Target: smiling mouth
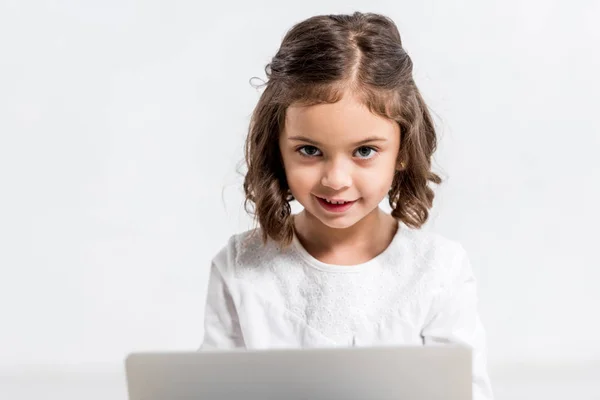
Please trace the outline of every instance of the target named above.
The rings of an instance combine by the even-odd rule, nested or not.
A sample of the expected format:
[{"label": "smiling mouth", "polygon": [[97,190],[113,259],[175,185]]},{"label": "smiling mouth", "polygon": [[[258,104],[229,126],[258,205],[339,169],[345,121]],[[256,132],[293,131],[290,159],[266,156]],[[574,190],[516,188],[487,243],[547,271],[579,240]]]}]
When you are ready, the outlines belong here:
[{"label": "smiling mouth", "polygon": [[349,201],[337,199],[327,199],[316,196],[318,202],[325,211],[339,213],[347,211],[357,200],[353,200]]},{"label": "smiling mouth", "polygon": [[329,204],[338,205],[342,205],[348,203],[352,203],[356,201],[354,200],[349,200],[329,199],[316,196],[319,199]]}]

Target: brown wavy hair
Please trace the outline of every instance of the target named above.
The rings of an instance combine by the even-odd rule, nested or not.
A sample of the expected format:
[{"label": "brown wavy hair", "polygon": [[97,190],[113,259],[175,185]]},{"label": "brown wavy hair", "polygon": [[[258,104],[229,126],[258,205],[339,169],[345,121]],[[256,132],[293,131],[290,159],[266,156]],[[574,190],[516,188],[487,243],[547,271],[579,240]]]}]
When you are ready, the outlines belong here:
[{"label": "brown wavy hair", "polygon": [[388,194],[393,217],[414,228],[420,228],[428,218],[434,195],[429,182],[440,184],[442,179],[431,171],[431,157],[436,148],[437,140],[433,122],[426,105],[412,77],[413,63],[403,47],[398,29],[391,19],[380,14],[355,12],[351,15],[320,15],[309,18],[293,26],[286,34],[277,53],[265,67],[267,79],[263,84],[265,88],[252,114],[245,146],[245,158],[247,170],[244,180],[245,208],[260,224],[264,244],[270,238],[285,246],[289,245],[293,237],[293,219],[290,202],[294,200],[287,182],[279,147],[279,136],[283,129],[287,107],[293,104],[306,105],[337,102],[348,89],[357,95],[374,114],[396,121],[400,126],[401,142],[398,157],[398,167]]}]

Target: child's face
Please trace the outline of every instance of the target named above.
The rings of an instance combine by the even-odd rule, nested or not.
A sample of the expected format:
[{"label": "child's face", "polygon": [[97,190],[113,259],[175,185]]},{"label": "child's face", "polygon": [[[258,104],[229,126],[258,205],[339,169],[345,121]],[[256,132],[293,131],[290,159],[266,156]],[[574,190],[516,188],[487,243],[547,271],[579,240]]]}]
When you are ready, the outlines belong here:
[{"label": "child's face", "polygon": [[[331,228],[345,228],[350,227],[375,210],[388,193],[396,170],[400,141],[400,132],[398,124],[394,121],[376,115],[347,91],[342,100],[332,104],[321,104],[305,107],[290,106],[287,111],[284,130],[280,136],[279,143],[288,183],[293,195],[306,211]],[[343,205],[330,205],[322,199],[349,201],[353,203]]]}]

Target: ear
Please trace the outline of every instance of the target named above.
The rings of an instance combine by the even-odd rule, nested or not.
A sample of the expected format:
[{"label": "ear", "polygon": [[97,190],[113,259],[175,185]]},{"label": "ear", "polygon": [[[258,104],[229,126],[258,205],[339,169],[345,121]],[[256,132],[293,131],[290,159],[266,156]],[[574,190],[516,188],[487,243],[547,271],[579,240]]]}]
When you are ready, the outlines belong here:
[{"label": "ear", "polygon": [[396,166],[396,170],[399,171],[404,171],[406,168],[406,162],[404,161],[398,161],[397,165]]}]

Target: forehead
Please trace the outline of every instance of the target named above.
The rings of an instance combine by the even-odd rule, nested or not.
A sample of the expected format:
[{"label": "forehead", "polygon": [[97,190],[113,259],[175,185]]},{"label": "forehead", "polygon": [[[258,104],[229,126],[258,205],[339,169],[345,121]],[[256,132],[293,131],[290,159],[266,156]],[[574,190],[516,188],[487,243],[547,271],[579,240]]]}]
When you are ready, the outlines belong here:
[{"label": "forehead", "polygon": [[287,137],[294,135],[301,135],[323,143],[336,143],[355,142],[373,135],[382,136],[391,140],[400,133],[398,124],[394,121],[372,113],[364,103],[356,96],[347,92],[337,103],[326,103],[308,106],[288,106],[285,119],[284,134]]}]

